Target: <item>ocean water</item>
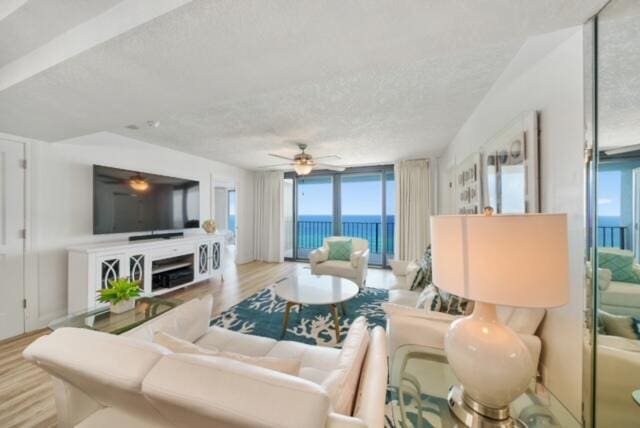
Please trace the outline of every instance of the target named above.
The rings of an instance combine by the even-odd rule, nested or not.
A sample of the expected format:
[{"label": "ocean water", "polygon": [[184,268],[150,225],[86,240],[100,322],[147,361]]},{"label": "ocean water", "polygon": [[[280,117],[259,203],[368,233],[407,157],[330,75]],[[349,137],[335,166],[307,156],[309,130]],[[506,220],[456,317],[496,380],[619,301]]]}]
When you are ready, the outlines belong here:
[{"label": "ocean water", "polygon": [[[342,217],[342,235],[363,238],[368,240],[372,253],[381,253],[383,248],[382,217],[373,215],[348,215]],[[321,246],[325,237],[333,235],[333,224],[332,217],[327,215],[301,215],[298,219],[298,242],[299,248],[306,249],[313,249]],[[392,214],[387,217],[387,253],[392,255],[394,244],[394,225],[395,219]],[[236,215],[229,216],[229,228],[234,231],[236,227]]]},{"label": "ocean water", "polygon": [[[383,249],[383,242],[382,217],[374,215],[346,215],[341,217],[342,235],[367,239],[372,253],[381,253]],[[300,215],[298,219],[298,247],[304,249],[312,249],[321,246],[325,237],[333,235],[333,224],[332,217],[327,215]],[[393,215],[387,216],[387,241],[386,250],[389,254],[393,253],[394,239],[394,227],[395,219]]]}]

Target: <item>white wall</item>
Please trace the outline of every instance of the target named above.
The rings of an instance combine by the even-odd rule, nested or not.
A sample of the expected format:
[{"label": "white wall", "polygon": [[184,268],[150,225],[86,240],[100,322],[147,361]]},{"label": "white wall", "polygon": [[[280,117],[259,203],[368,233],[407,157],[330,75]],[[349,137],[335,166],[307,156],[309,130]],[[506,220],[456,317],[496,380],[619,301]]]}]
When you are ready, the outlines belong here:
[{"label": "white wall", "polygon": [[565,307],[549,311],[542,328],[543,354],[542,360],[544,381],[548,389],[580,420],[582,380],[583,245],[583,59],[582,28],[578,27],[537,37],[528,41],[470,117],[440,159],[439,166],[439,185],[442,211],[450,211],[447,195],[449,178],[448,171],[455,162],[480,149],[483,142],[487,141],[523,112],[533,110],[540,111],[541,208],[543,212],[568,213],[571,282],[570,303]]},{"label": "white wall", "polygon": [[[236,167],[106,132],[102,132],[57,143],[31,142],[31,178],[31,225],[30,237],[32,250],[28,256],[29,270],[36,270],[37,274],[27,286],[27,290],[38,290],[28,294],[28,329],[37,328],[66,313],[67,291],[67,248],[76,244],[125,239],[131,234],[93,236],[92,231],[92,164],[97,164],[192,179],[200,181],[200,219],[212,218],[213,208],[213,177],[225,177],[236,183],[239,199],[239,241],[237,262],[244,263],[253,260],[253,173]],[[202,232],[193,230],[185,233]]]}]

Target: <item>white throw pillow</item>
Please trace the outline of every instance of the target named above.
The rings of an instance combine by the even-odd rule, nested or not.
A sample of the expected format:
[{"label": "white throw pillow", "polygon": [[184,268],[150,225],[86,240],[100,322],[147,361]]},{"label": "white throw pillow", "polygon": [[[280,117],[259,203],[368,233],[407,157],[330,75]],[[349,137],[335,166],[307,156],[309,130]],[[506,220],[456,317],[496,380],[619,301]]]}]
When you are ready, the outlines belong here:
[{"label": "white throw pillow", "polygon": [[360,375],[368,347],[369,339],[369,333],[366,318],[361,316],[356,319],[351,326],[342,347],[336,368],[332,371],[322,384],[327,392],[330,399],[333,411],[345,415],[351,416],[357,391]]},{"label": "white throw pillow", "polygon": [[300,360],[292,359],[269,357],[260,357],[248,356],[231,352],[220,351],[214,348],[204,348],[189,342],[162,332],[156,332],[154,338],[154,342],[176,353],[203,355],[226,358],[272,370],[291,375],[298,376],[301,364]]}]

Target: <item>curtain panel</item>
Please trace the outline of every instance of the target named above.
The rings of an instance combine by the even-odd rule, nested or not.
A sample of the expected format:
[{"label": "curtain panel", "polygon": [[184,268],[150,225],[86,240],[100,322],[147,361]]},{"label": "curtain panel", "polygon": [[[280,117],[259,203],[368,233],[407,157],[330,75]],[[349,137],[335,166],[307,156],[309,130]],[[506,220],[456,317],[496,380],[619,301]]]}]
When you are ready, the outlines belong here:
[{"label": "curtain panel", "polygon": [[279,171],[256,173],[254,188],[255,201],[254,208],[254,256],[256,260],[268,262],[284,262],[284,236],[283,203],[284,172]]},{"label": "curtain panel", "polygon": [[396,190],[396,208],[397,212],[396,227],[396,242],[395,255],[400,260],[415,260],[422,257],[430,241],[429,220],[432,212],[431,199],[430,164],[427,159],[401,161],[395,164]]}]

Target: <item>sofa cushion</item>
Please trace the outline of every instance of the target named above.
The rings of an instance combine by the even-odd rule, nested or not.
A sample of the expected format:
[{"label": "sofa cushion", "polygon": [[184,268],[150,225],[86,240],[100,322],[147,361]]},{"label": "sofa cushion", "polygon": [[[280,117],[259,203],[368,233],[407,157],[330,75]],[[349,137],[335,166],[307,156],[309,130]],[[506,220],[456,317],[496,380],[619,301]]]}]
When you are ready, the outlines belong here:
[{"label": "sofa cushion", "polygon": [[327,371],[333,370],[337,365],[340,354],[340,350],[332,347],[310,345],[291,341],[279,341],[266,355],[271,357],[282,358],[292,358],[300,360],[302,367],[311,367]]},{"label": "sofa cushion", "polygon": [[238,353],[250,356],[266,356],[272,348],[276,345],[277,341],[273,339],[245,334],[225,329],[220,327],[212,326],[205,335],[194,343],[205,348]]},{"label": "sofa cushion", "polygon": [[300,373],[300,360],[293,358],[279,358],[264,356],[248,356],[232,352],[220,351],[216,349],[202,347],[187,341],[174,337],[163,332],[157,332],[154,338],[155,342],[177,353],[216,356],[231,359],[245,363],[296,376]]},{"label": "sofa cushion", "polygon": [[347,278],[355,278],[357,274],[357,270],[353,269],[350,261],[328,260],[319,264],[315,268],[315,272],[319,274],[325,274]]},{"label": "sofa cushion", "polygon": [[327,243],[329,248],[328,260],[351,261],[352,246],[352,242],[349,238],[349,240],[340,240],[330,241]]},{"label": "sofa cushion", "polygon": [[360,376],[369,341],[369,333],[366,318],[359,317],[352,323],[340,353],[337,366],[328,376],[322,385],[328,393],[332,406],[334,412],[346,415],[351,415],[352,413]]}]

